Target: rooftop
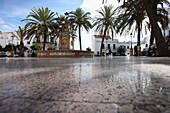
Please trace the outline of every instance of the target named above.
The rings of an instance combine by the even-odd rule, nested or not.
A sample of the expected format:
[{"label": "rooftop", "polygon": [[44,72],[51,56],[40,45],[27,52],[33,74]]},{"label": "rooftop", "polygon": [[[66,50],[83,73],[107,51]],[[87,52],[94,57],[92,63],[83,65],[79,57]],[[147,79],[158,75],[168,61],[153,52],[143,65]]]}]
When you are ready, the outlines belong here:
[{"label": "rooftop", "polygon": [[[103,38],[103,35],[94,35],[95,38]],[[105,36],[106,39],[111,39],[111,37],[109,36]]]},{"label": "rooftop", "polygon": [[13,32],[11,32],[0,32],[0,34],[9,34]]}]

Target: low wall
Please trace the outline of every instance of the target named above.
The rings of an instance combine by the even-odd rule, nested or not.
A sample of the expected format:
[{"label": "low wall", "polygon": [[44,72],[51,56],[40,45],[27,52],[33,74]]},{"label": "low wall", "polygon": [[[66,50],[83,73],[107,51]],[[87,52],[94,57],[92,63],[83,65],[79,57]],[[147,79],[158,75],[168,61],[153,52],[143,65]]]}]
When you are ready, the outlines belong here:
[{"label": "low wall", "polygon": [[37,57],[45,57],[50,58],[48,57],[52,58],[55,57],[53,58],[58,57],[93,57],[94,53],[95,52],[86,51],[72,50],[48,50],[44,51],[38,51],[37,53]]}]

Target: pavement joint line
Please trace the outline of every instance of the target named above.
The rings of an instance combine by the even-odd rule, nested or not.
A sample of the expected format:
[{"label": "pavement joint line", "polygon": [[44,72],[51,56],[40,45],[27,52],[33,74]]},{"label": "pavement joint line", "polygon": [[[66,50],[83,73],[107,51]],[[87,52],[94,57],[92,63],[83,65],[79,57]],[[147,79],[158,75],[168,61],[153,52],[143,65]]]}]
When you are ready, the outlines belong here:
[{"label": "pavement joint line", "polygon": [[[114,104],[125,105],[129,104],[142,105],[170,105],[170,103],[138,103],[132,102],[122,103],[113,101],[109,102],[96,102],[92,101],[94,102],[90,101],[81,101],[67,100],[62,100],[48,99],[37,98],[23,97],[5,97],[8,98],[14,98],[23,99],[34,100],[34,102],[33,103],[37,102],[37,101],[41,102],[39,101],[55,102],[55,101],[58,102],[63,102],[78,103],[84,103],[99,104]],[[31,106],[33,104],[30,105],[28,106]],[[42,94],[41,96],[43,96]]]}]

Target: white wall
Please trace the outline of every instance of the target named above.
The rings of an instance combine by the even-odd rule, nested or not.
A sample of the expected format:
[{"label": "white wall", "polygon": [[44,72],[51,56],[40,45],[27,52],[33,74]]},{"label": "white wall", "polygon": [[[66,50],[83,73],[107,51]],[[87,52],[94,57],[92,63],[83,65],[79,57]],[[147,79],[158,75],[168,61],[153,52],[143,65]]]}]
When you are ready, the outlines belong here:
[{"label": "white wall", "polygon": [[[10,43],[12,44],[13,43],[15,45],[20,45],[20,40],[15,37],[13,38],[13,42],[12,40],[12,36],[11,38],[12,34],[11,32],[3,32],[5,33],[1,33],[0,36],[0,44],[3,48],[4,47]],[[30,40],[24,40],[24,46],[28,47],[29,49],[32,44],[33,42],[33,40],[29,43],[31,44],[26,43]],[[14,33],[17,37],[17,33],[15,32]]]},{"label": "white wall", "polygon": [[0,34],[0,44],[3,48],[4,47],[10,43],[12,44],[12,42],[15,46],[16,45],[20,43],[18,39],[17,38],[13,38],[13,42],[12,39],[11,35],[12,37],[12,35],[13,34],[9,32],[9,33]]},{"label": "white wall", "polygon": [[[110,44],[110,49],[111,47],[112,52],[117,52],[117,49],[119,46],[125,46],[126,48],[126,53],[124,54],[129,55],[130,55],[131,42],[130,41],[128,42],[120,42],[117,40],[107,39],[109,40],[104,40],[104,43],[105,49],[102,50],[102,52],[105,52],[108,47],[108,44]],[[92,40],[92,44],[94,45],[92,45],[94,52],[94,53],[96,56],[98,51],[100,53],[101,42],[103,40],[100,38],[95,38],[93,35]],[[142,43],[141,44],[141,50],[142,52],[143,48],[145,48],[145,45],[148,44],[148,37],[146,37],[146,41]],[[137,44],[137,42],[132,42],[133,54],[134,52],[134,48]],[[115,44],[116,48],[116,49],[113,49],[113,44]],[[106,45],[107,43],[107,47]]]}]

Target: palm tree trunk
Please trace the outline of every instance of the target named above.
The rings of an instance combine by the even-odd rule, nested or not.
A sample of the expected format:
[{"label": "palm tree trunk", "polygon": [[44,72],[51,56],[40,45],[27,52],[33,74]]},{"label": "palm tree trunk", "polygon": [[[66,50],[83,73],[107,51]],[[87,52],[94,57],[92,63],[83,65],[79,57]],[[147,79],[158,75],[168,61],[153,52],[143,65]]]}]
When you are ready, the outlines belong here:
[{"label": "palm tree trunk", "polygon": [[79,40],[80,48],[80,52],[82,50],[81,41],[81,27],[79,25]]},{"label": "palm tree trunk", "polygon": [[150,0],[143,0],[145,7],[147,13],[152,27],[153,27],[153,30],[156,41],[158,53],[159,56],[170,56],[170,51],[168,51],[168,49],[165,43],[165,41],[162,34],[160,27],[158,25],[157,20],[157,16],[154,12],[154,10],[151,4],[152,4]]},{"label": "palm tree trunk", "polygon": [[45,50],[45,47],[47,35],[47,31],[45,29],[44,34],[44,39],[43,46],[43,50]]},{"label": "palm tree trunk", "polygon": [[22,57],[24,57],[24,45],[23,41],[20,41],[20,52],[19,56]]},{"label": "palm tree trunk", "polygon": [[140,28],[140,24],[138,22],[138,37],[137,46],[140,46],[140,33],[141,29]]},{"label": "palm tree trunk", "polygon": [[150,51],[151,47],[152,44],[153,46],[154,39],[154,35],[152,25],[151,27],[151,32],[150,37],[149,50],[147,51]]},{"label": "palm tree trunk", "polygon": [[[140,55],[140,40],[141,32],[140,21],[138,19],[137,24],[138,33],[138,37],[137,40],[138,38],[137,43],[137,53],[139,57]],[[138,49],[138,47],[139,47],[139,48]]]},{"label": "palm tree trunk", "polygon": [[103,35],[101,44],[100,51],[100,57],[102,55],[102,51],[104,39],[106,36],[106,28],[104,31],[104,35]]},{"label": "palm tree trunk", "polygon": [[151,27],[151,31],[150,40],[150,46],[153,45],[154,37],[153,27]]}]

